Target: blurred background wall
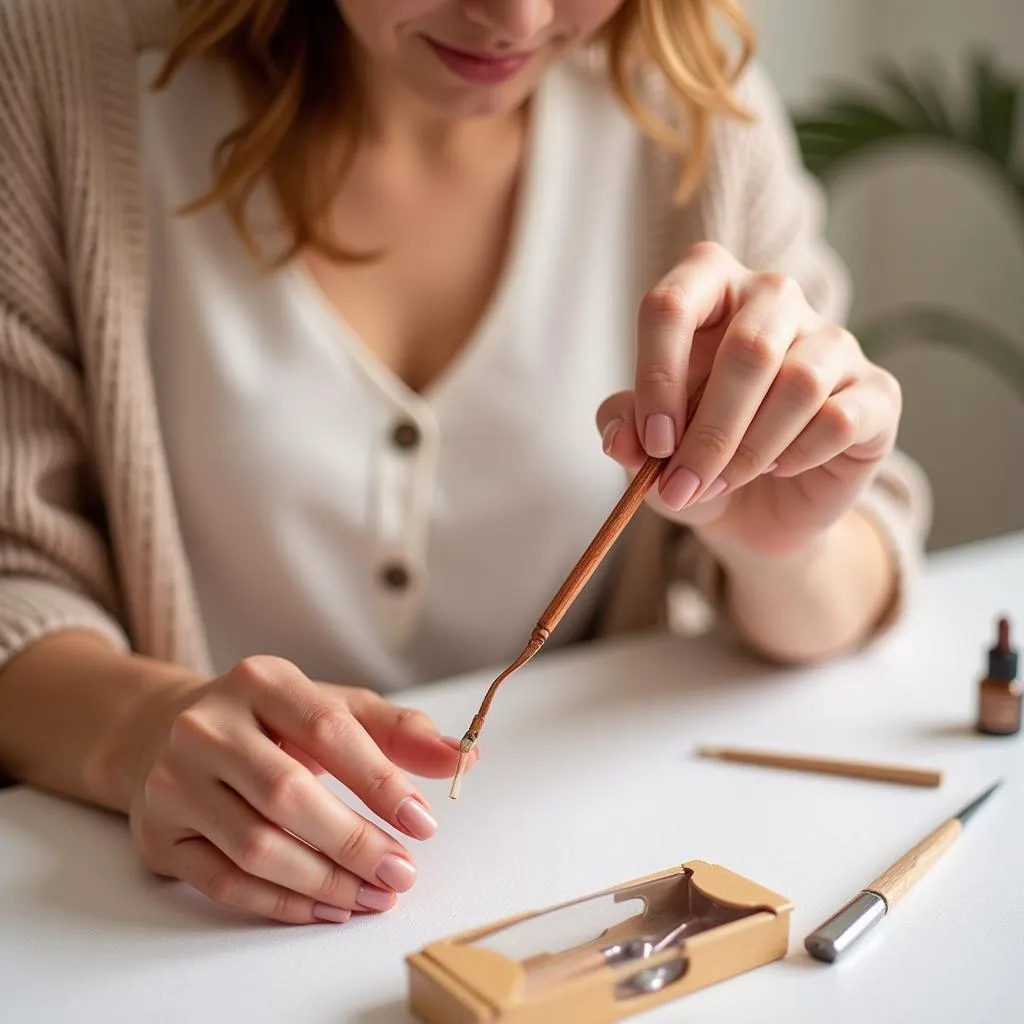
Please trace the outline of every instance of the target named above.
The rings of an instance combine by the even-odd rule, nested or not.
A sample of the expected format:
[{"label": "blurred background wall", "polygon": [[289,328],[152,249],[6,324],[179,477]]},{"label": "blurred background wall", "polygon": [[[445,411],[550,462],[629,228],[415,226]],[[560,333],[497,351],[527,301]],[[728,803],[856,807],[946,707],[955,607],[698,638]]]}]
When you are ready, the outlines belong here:
[{"label": "blurred background wall", "polygon": [[[941,310],[939,325],[904,324],[900,346],[875,357],[900,377],[906,406],[900,443],[926,467],[936,491],[936,518],[930,545],[935,549],[1024,528],[1024,0],[796,0],[747,0],[746,8],[760,35],[761,58],[797,118],[822,112],[834,85],[855,85],[884,101],[887,94],[877,68],[878,59],[888,59],[909,72],[934,64],[946,80],[947,107],[958,124],[970,124],[977,90],[970,62],[977,52],[987,53],[1007,87],[991,99],[991,120],[1012,119],[1014,137],[1006,161],[1019,190],[1014,194],[1004,170],[968,152],[924,142],[894,145],[890,139],[825,181],[831,201],[830,238],[847,261],[854,276],[853,326],[893,319],[911,307]],[[1002,356],[991,357],[991,345],[1003,346]],[[1013,348],[1016,358],[1007,360],[1005,346]],[[1021,96],[1014,109],[1013,89]]]}]

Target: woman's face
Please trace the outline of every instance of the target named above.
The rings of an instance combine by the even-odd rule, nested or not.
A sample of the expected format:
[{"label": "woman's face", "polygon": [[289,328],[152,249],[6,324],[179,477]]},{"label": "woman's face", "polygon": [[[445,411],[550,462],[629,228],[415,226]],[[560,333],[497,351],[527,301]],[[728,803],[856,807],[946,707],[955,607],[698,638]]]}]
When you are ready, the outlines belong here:
[{"label": "woman's face", "polygon": [[374,78],[387,82],[397,81],[434,111],[449,118],[501,113],[515,108],[529,95],[547,62],[596,31],[620,8],[625,0],[337,0],[346,25],[370,61]]}]

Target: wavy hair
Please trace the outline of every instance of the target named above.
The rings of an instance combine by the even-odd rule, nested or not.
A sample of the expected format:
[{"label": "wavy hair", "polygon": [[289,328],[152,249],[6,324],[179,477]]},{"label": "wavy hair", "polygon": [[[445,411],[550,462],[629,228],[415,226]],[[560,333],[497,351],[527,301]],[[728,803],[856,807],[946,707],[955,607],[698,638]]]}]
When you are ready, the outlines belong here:
[{"label": "wavy hair", "polygon": [[[220,140],[215,150],[212,189],[184,208],[186,213],[220,201],[249,251],[262,260],[245,210],[253,193],[263,180],[272,184],[290,244],[270,265],[281,265],[308,247],[338,262],[373,258],[344,250],[329,238],[320,223],[355,158],[364,122],[364,105],[354,73],[352,43],[335,0],[177,0],[177,16],[169,51],[152,87],[162,90],[187,60],[212,58],[226,64],[240,90],[246,114],[241,123]],[[615,94],[643,131],[653,140],[685,155],[676,195],[681,203],[697,188],[706,161],[712,118],[721,114],[747,120],[731,89],[754,53],[754,33],[737,0],[626,0],[590,42],[603,60]],[[642,101],[637,72],[658,71],[681,118],[679,126],[661,119]],[[741,46],[734,57],[713,23],[718,17],[734,30]],[[328,156],[323,139],[337,139],[339,148]]]}]

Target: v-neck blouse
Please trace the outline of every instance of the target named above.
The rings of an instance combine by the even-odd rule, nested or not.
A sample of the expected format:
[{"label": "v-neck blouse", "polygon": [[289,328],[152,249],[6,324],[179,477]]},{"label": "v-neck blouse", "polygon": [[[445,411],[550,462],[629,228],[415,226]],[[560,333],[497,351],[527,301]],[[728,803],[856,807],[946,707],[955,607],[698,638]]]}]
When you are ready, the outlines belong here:
[{"label": "v-neck blouse", "polygon": [[[140,59],[140,96],[150,244],[150,345],[158,408],[177,508],[214,668],[222,671],[246,655],[268,651],[290,659],[315,678],[389,691],[515,657],[547,603],[623,490],[626,476],[603,454],[595,425],[596,408],[610,393],[632,386],[636,311],[645,285],[636,254],[644,252],[641,137],[606,88],[568,64],[548,70],[531,111],[525,172],[506,266],[481,325],[436,382],[418,395],[377,359],[328,302],[301,263],[267,275],[254,264],[219,207],[184,217],[174,210],[209,187],[210,152],[237,117],[225,73],[205,64],[186,65],[164,93],[147,91],[161,56],[151,51]],[[598,572],[551,639],[552,646],[581,637],[601,593],[603,574]]]}]

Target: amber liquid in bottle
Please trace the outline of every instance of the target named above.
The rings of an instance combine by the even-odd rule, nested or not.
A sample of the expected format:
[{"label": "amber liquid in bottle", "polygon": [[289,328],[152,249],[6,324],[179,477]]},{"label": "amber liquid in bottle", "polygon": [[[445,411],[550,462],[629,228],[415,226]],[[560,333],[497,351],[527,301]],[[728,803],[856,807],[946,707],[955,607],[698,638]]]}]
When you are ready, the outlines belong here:
[{"label": "amber liquid in bottle", "polygon": [[979,694],[977,731],[984,734],[1005,736],[1019,733],[1022,722],[1022,706],[1024,702],[1024,684],[1017,678],[1018,668],[1018,653],[1011,645],[1008,619],[1002,617],[998,624],[998,643],[988,651],[988,673],[979,684]]}]

